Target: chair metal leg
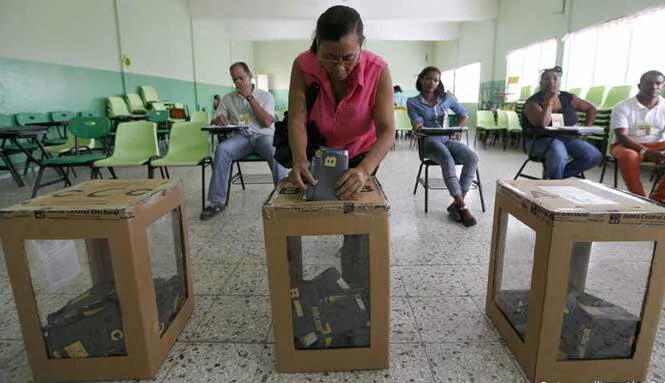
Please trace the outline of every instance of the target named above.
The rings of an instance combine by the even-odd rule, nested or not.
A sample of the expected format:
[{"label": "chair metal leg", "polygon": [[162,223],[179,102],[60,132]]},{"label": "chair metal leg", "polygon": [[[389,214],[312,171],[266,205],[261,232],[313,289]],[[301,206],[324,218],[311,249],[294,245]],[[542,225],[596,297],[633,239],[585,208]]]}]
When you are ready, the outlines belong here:
[{"label": "chair metal leg", "polygon": [[429,212],[428,211],[428,200],[429,184],[428,171],[429,165],[425,165],[425,180],[424,184],[425,198],[425,213]]},{"label": "chair metal leg", "polygon": [[[113,179],[117,179],[117,177],[114,171],[113,167],[109,167],[107,168],[111,175]],[[101,171],[99,173],[101,176]]]},{"label": "chair metal leg", "polygon": [[245,185],[241,170],[241,168],[238,161],[236,164],[238,172],[239,180],[240,178],[241,185],[243,192],[245,189]]},{"label": "chair metal leg", "polygon": [[523,170],[527,164],[530,160],[528,159],[526,160],[525,160],[521,167],[519,169],[516,175],[515,174],[514,180],[515,180],[519,177],[520,177]]},{"label": "chair metal leg", "polygon": [[159,167],[160,173],[162,179],[165,179],[164,167]]},{"label": "chair metal leg", "polygon": [[646,196],[650,199],[654,192],[656,187],[660,181],[663,177],[663,173],[664,171],[660,169],[655,169],[654,172],[654,179],[649,194]]},{"label": "chair metal leg", "polygon": [[480,178],[479,171],[480,170],[476,169],[476,173],[477,185],[480,199],[481,203],[482,212],[484,212],[486,211],[485,206],[484,199],[481,182]]},{"label": "chair metal leg", "polygon": [[164,167],[164,169],[166,176],[167,179],[170,179],[170,175],[169,172],[168,167]]},{"label": "chair metal leg", "polygon": [[1,151],[0,152],[0,159],[2,159],[17,185],[19,187],[23,187],[25,186],[23,182],[21,177],[15,167],[13,163],[7,154]]},{"label": "chair metal leg", "polygon": [[148,177],[149,179],[153,179],[154,177],[154,168],[152,166],[148,165]]},{"label": "chair metal leg", "polygon": [[31,198],[35,198],[41,185],[40,184],[43,174],[46,168],[42,166],[41,166],[38,173],[37,178],[34,185],[32,193]]},{"label": "chair metal leg", "polygon": [[233,175],[233,164],[232,164],[229,171],[229,174],[227,182],[227,189],[226,194],[225,205],[228,206],[230,194],[231,186]]},{"label": "chair metal leg", "polygon": [[413,195],[415,195],[418,187],[419,181],[419,179],[421,175],[422,169],[424,164],[421,161],[420,167],[419,165],[419,170],[416,178],[413,193]]},{"label": "chair metal leg", "polygon": [[601,183],[602,185],[604,178],[605,172],[607,167],[607,163],[608,161],[606,157],[604,157],[602,163],[601,176],[600,174],[599,183]]},{"label": "chair metal leg", "polygon": [[616,160],[614,163],[614,184],[613,182],[614,188],[617,188],[618,176],[618,167],[619,169],[618,163]]},{"label": "chair metal leg", "polygon": [[205,172],[206,162],[204,162],[201,164],[201,168],[202,188],[202,197],[201,201],[202,207],[202,212],[205,208]]}]

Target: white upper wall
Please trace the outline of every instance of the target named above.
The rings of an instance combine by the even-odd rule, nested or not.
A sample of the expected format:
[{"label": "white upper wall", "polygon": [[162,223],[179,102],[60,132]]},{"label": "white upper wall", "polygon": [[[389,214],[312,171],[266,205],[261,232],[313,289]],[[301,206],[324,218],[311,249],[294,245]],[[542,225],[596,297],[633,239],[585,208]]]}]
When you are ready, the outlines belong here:
[{"label": "white upper wall", "polygon": [[118,8],[122,54],[128,55],[132,61],[132,65],[126,71],[132,73],[164,77],[189,81],[193,81],[193,73],[190,22],[187,0],[118,0]]},{"label": "white upper wall", "polygon": [[[272,41],[312,39],[314,33],[316,20],[265,20],[243,19],[226,20],[216,19],[195,19],[194,23],[204,23],[215,26],[215,28],[220,35],[232,39],[240,39],[258,41]],[[460,22],[401,21],[371,20],[364,22],[364,33],[367,38],[373,40],[419,41],[428,40],[433,41],[458,39]]]},{"label": "white upper wall", "polygon": [[[368,40],[365,48],[378,54],[386,60],[390,67],[393,83],[401,85],[405,89],[415,88],[415,81],[419,72],[427,65],[434,65],[434,43],[418,41],[414,42],[380,41]],[[291,68],[293,61],[298,54],[308,49],[311,43],[310,39],[298,41],[285,41],[255,42],[254,47],[255,63],[254,72],[268,74],[270,79],[272,89],[287,89],[289,85]]]},{"label": "white upper wall", "polygon": [[650,7],[665,6],[665,2],[661,0],[573,0],[572,5],[571,30],[574,31],[603,21],[607,21],[635,13]]},{"label": "white upper wall", "polygon": [[21,59],[74,66],[117,71],[120,67],[113,0],[57,0],[2,0],[0,14],[0,57]]},{"label": "white upper wall", "polygon": [[195,18],[241,19],[271,20],[269,19],[302,20],[313,22],[328,8],[339,3],[355,8],[364,20],[388,20],[392,19],[405,20],[409,19],[423,21],[460,21],[493,19],[496,15],[498,7],[498,0],[413,0],[406,2],[387,2],[383,0],[346,0],[342,1],[328,0],[247,0],[240,2],[212,0],[190,0],[191,15]]}]

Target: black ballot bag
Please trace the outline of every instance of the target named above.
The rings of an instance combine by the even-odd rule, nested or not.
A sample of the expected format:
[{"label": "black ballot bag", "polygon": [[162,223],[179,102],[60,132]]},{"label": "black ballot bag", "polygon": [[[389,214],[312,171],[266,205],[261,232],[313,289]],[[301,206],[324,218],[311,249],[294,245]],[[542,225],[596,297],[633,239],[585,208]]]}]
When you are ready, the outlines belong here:
[{"label": "black ballot bag", "polygon": [[[46,324],[43,328],[49,359],[122,356],[127,355],[122,324],[121,313],[117,293],[113,282],[98,284],[67,303],[64,307],[47,315]],[[162,334],[166,331],[180,309],[186,297],[186,290],[184,277],[176,275],[169,279],[155,278],[154,282],[157,299],[158,317],[160,328]]]}]

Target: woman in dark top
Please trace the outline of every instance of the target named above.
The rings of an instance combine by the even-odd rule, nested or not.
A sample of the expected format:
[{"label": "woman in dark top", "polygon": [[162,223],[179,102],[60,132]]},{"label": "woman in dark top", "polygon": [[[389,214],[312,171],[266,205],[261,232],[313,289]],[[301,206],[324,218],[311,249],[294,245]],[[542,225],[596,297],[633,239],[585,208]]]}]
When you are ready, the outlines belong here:
[{"label": "woman in dark top", "polygon": [[[560,67],[544,70],[541,76],[540,83],[540,91],[529,98],[525,103],[522,119],[522,125],[526,134],[527,140],[526,144],[528,152],[538,157],[544,157],[544,179],[560,179],[575,176],[599,164],[603,158],[598,149],[576,135],[558,135],[552,139],[552,131],[547,131],[544,127],[552,125],[552,114],[562,114],[565,126],[574,126],[577,122],[577,111],[586,112],[585,126],[591,126],[595,120],[596,110],[593,105],[568,92],[559,91],[561,71]],[[546,134],[550,136],[533,139],[536,135]]]}]

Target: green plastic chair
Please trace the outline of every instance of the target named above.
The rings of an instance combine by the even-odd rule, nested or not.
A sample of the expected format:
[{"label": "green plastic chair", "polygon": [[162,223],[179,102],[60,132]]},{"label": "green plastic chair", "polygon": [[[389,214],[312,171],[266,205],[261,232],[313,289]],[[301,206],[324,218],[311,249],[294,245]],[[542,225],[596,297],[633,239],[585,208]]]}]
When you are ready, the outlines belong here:
[{"label": "green plastic chair", "polygon": [[139,86],[139,92],[141,95],[145,104],[148,105],[155,102],[160,102],[160,101],[159,97],[155,88],[151,86]]},{"label": "green plastic chair", "polygon": [[145,114],[146,112],[144,105],[139,95],[135,93],[126,93],[126,98],[128,109],[131,114]]},{"label": "green plastic chair", "polygon": [[[83,166],[91,168],[91,178],[96,178],[97,173],[101,175],[98,170],[92,166],[95,162],[108,156],[102,151],[87,149],[81,149],[83,146],[81,141],[94,142],[95,139],[102,140],[107,137],[111,129],[111,121],[105,117],[74,117],[68,123],[67,128],[69,132],[68,136],[74,138],[74,149],[67,155],[62,155],[42,160],[40,164],[40,168],[32,193],[32,198],[36,197],[40,188],[63,181],[65,187],[72,184],[67,174],[63,169]],[[41,182],[44,171],[48,168],[54,168],[60,177],[43,183]]]},{"label": "green plastic chair", "polygon": [[474,147],[476,147],[478,136],[482,137],[484,149],[486,146],[487,140],[491,134],[494,142],[499,135],[505,137],[507,133],[507,126],[505,122],[503,127],[498,126],[495,120],[493,112],[488,110],[476,110],[476,130],[474,138]]},{"label": "green plastic chair", "polygon": [[205,124],[206,125],[210,123],[210,118],[207,111],[196,111],[192,113],[191,117],[191,121],[194,122],[201,122]]},{"label": "green plastic chair", "polygon": [[412,130],[412,124],[409,116],[406,109],[402,108],[394,108],[394,117],[395,121],[396,133],[399,137],[406,137]]},{"label": "green plastic chair", "polygon": [[174,123],[171,129],[168,152],[164,157],[150,161],[150,167],[155,168],[159,168],[163,179],[165,174],[169,179],[168,167],[200,166],[202,178],[202,209],[205,209],[205,167],[211,164],[210,143],[210,137],[208,132],[200,130],[203,126],[207,125],[207,121],[193,121],[191,122],[180,122]]},{"label": "green plastic chair", "polygon": [[[94,167],[107,167],[115,179],[116,177],[112,167],[123,167],[147,165],[149,161],[159,156],[159,150],[156,131],[156,123],[148,121],[133,121],[118,124],[115,137],[113,154],[109,157],[95,162]],[[149,167],[148,177],[152,178],[152,169]]]},{"label": "green plastic chair", "polygon": [[104,117],[99,112],[93,111],[83,111],[79,113],[79,116],[84,117]]},{"label": "green plastic chair", "polygon": [[16,122],[21,126],[30,125],[28,124],[34,123],[49,122],[49,118],[47,114],[43,113],[17,113],[16,116]]},{"label": "green plastic chair", "polygon": [[[76,117],[76,113],[68,111],[54,111],[49,113],[52,121],[61,123],[63,125],[56,127],[58,138],[50,138],[45,136],[43,141],[45,144],[53,146],[53,145],[58,146],[66,144],[68,139],[66,126],[69,120]],[[62,132],[60,129],[62,126]]]},{"label": "green plastic chair", "polygon": [[155,102],[151,104],[150,103],[152,110],[157,111],[166,111],[167,109],[166,105],[161,102]]},{"label": "green plastic chair", "polygon": [[131,115],[131,114],[125,101],[122,97],[116,96],[112,96],[107,98],[107,113],[110,119],[127,116]]},{"label": "green plastic chair", "polygon": [[603,104],[604,97],[605,91],[605,86],[596,86],[589,88],[584,98],[586,100],[592,104],[597,107]]},{"label": "green plastic chair", "polygon": [[580,96],[582,89],[580,88],[572,88],[568,90],[568,92],[578,97],[580,97]]},{"label": "green plastic chair", "polygon": [[[43,113],[19,113],[15,115],[16,123],[20,126],[25,126],[33,123],[48,122],[49,118],[47,114]],[[26,150],[32,152],[39,149],[39,144],[35,142],[37,140],[31,139],[22,139],[24,140],[19,140],[22,147]],[[13,143],[6,141],[2,143],[2,148],[9,154],[24,153],[21,149]],[[30,161],[25,161],[24,174],[26,176]]]},{"label": "green plastic chair", "polygon": [[621,86],[617,86],[610,88],[600,109],[610,109],[614,107],[618,103],[623,100],[628,98],[630,96],[632,89],[632,85],[625,85]]},{"label": "green plastic chair", "polygon": [[[10,155],[21,152],[17,147],[15,151],[8,147],[9,142],[3,139],[0,143],[0,158],[4,164],[0,164],[0,170],[8,170],[18,187],[23,187],[24,184],[16,168],[16,164],[11,160]],[[12,127],[16,126],[14,115],[6,114],[0,114],[0,129]]]},{"label": "green plastic chair", "polygon": [[529,85],[521,87],[519,101],[524,101],[528,99],[532,94],[532,87]]},{"label": "green plastic chair", "polygon": [[[522,136],[522,128],[520,122],[519,115],[514,111],[510,110],[505,112],[508,121],[507,125],[508,125],[508,141],[515,141],[515,148],[519,144]],[[504,145],[504,151],[506,146],[506,142]]]}]

